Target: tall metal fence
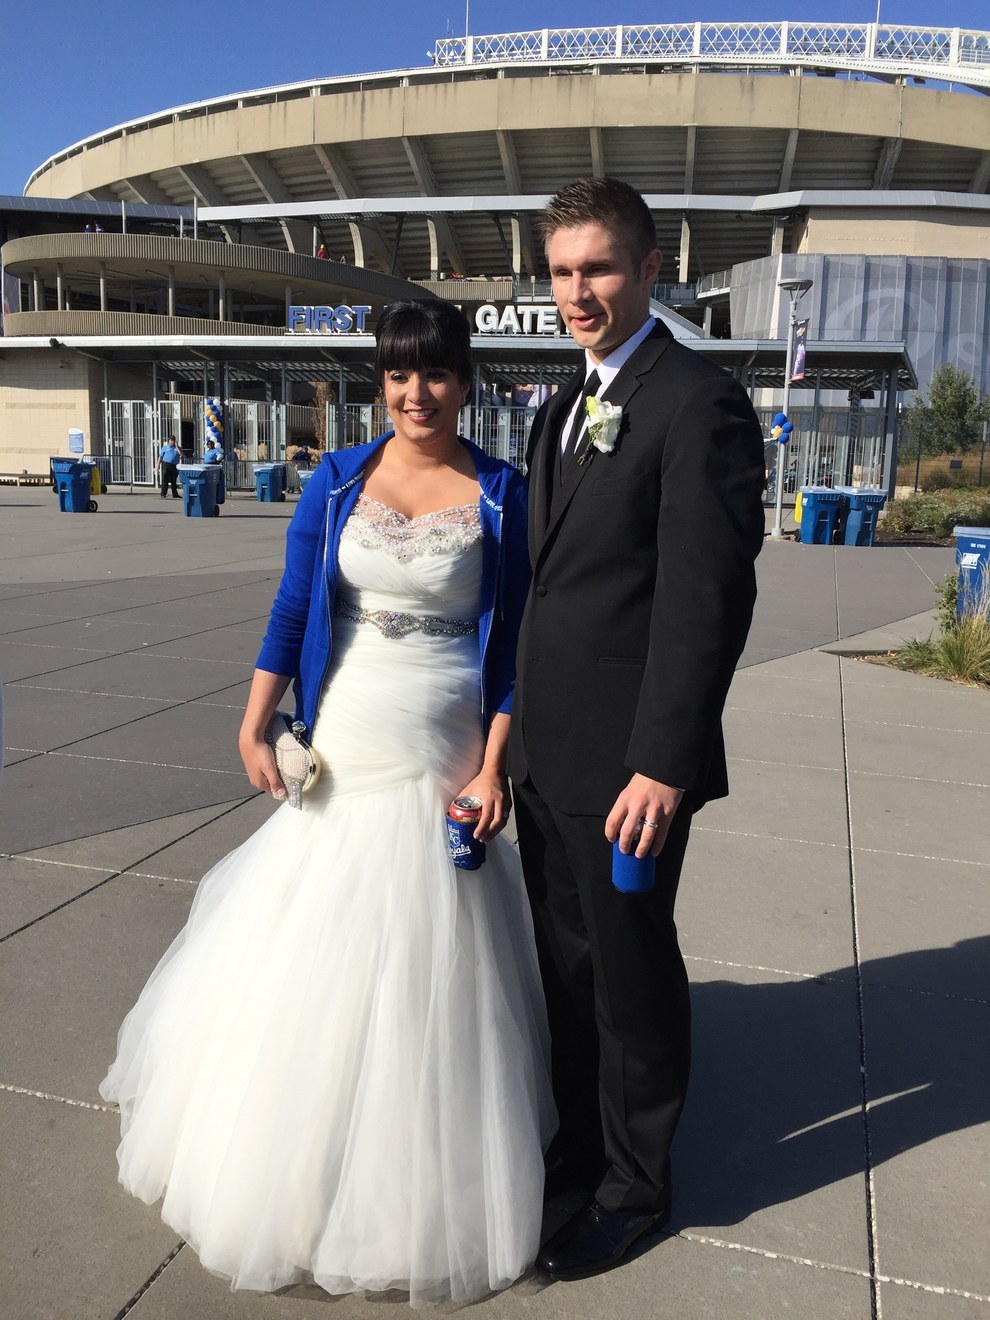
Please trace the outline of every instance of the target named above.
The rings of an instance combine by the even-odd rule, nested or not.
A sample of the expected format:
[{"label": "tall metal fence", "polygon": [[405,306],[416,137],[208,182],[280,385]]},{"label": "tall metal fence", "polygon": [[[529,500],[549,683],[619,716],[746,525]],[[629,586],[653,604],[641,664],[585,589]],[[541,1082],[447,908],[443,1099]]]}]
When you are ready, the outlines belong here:
[{"label": "tall metal fence", "polygon": [[[492,456],[523,466],[528,436],[536,410],[528,407],[478,407],[468,406],[461,410],[460,431]],[[385,404],[339,406],[331,403],[327,405],[326,430],[329,449],[347,448],[365,443],[391,429],[392,424]]]},{"label": "tall metal fence", "polygon": [[925,491],[963,486],[990,487],[990,421],[984,421],[978,442],[965,449],[937,455],[926,454],[915,433],[908,427],[903,428],[899,445],[896,484],[903,491]]},{"label": "tall metal fence", "polygon": [[[186,454],[199,459],[203,455],[207,438],[203,397],[199,395],[181,395],[154,401],[104,399],[104,438],[111,483],[153,487],[156,483],[158,454],[167,437],[174,434]],[[225,480],[231,489],[254,489],[254,464],[284,457],[293,432],[311,439],[314,431],[314,411],[311,406],[234,399],[225,401],[223,413],[224,428]]]},{"label": "tall metal fence", "polygon": [[[886,442],[880,410],[792,408],[796,439],[786,447],[784,490],[788,496],[804,485],[880,485],[885,471]],[[202,456],[205,440],[203,398],[189,395],[152,403],[140,400],[105,400],[106,446],[112,483],[154,486],[160,444],[172,433],[186,443],[191,436],[196,456]],[[289,405],[228,399],[224,413],[225,476],[230,489],[254,489],[254,463],[284,459],[304,439],[312,445],[318,431],[316,410],[310,405]],[[486,453],[522,467],[536,409],[528,407],[467,407],[461,411],[460,432],[475,441]],[[332,450],[364,444],[392,428],[385,404],[328,404],[324,418],[327,447]],[[918,470],[921,479],[938,464],[951,474],[946,485],[972,478],[973,484],[990,483],[990,464],[985,453],[970,453],[956,475],[957,459],[922,460]],[[774,496],[779,445],[769,438],[774,409],[757,409],[767,442],[768,500]],[[903,462],[898,471],[898,485],[916,478]]]},{"label": "tall metal fence", "polygon": [[156,404],[143,400],[104,400],[105,420],[105,449],[110,461],[110,481],[115,484],[152,485],[156,484],[156,467],[159,450],[168,435],[180,436],[181,409],[177,400],[162,400]]},{"label": "tall metal fence", "polygon": [[[878,486],[882,484],[886,453],[886,439],[881,411],[823,408],[817,410],[792,408],[789,414],[796,438],[785,447],[784,492],[790,496],[803,486]],[[756,410],[767,438],[766,455],[768,500],[775,496],[779,444],[770,438],[774,409],[761,408]]]}]

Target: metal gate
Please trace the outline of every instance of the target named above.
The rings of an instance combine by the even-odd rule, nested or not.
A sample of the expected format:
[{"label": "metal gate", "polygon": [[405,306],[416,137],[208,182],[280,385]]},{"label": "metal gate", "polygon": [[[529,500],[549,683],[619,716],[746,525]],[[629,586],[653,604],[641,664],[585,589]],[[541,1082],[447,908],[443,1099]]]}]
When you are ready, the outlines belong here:
[{"label": "metal gate", "polygon": [[160,401],[157,406],[146,400],[104,400],[106,453],[110,461],[110,481],[117,484],[155,485],[157,457],[163,442],[170,435],[180,436],[180,406],[177,400]]},{"label": "metal gate", "polygon": [[242,461],[251,463],[272,461],[281,456],[282,448],[280,444],[282,428],[279,422],[280,405],[276,402],[268,403],[259,401],[227,400],[224,415],[224,450],[227,455],[236,454]]},{"label": "metal gate", "polygon": [[[488,454],[522,466],[524,461],[529,433],[537,409],[521,407],[479,407],[467,406],[460,411],[460,433],[471,439]],[[342,409],[330,402],[326,412],[326,431],[329,438],[328,449],[345,448],[365,443],[392,429],[392,422],[385,404],[345,405]]]},{"label": "metal gate", "polygon": [[[803,486],[880,486],[883,480],[886,443],[883,414],[879,409],[861,410],[823,407],[817,410],[792,409],[790,415],[798,439],[787,446],[784,492],[790,496]],[[765,452],[768,474],[768,499],[774,499],[779,444],[769,439],[774,409],[757,409],[767,442]]]},{"label": "metal gate", "polygon": [[524,464],[529,434],[537,409],[527,407],[488,407],[466,408],[462,416],[464,433],[490,455],[512,463],[520,467]]}]

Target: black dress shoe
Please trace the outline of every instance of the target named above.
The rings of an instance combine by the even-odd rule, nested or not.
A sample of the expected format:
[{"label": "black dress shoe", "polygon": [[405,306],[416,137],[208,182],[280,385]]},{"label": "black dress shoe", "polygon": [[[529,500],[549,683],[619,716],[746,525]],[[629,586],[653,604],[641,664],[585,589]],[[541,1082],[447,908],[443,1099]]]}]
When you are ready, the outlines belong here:
[{"label": "black dress shoe", "polygon": [[595,1200],[591,1200],[542,1246],[536,1260],[537,1266],[553,1280],[574,1280],[592,1276],[610,1269],[621,1261],[640,1238],[663,1227],[669,1221],[669,1209],[643,1216],[628,1216],[605,1207]]}]

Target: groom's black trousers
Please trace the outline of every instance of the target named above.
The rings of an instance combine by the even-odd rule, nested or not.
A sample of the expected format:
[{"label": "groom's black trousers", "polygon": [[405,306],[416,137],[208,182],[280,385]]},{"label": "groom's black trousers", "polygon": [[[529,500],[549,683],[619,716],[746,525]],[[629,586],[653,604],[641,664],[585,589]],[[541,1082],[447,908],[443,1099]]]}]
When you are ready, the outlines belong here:
[{"label": "groom's black trousers", "polygon": [[669,1206],[669,1149],[685,1097],[690,1061],[690,1007],[688,983],[673,918],[674,902],[692,817],[685,808],[676,813],[657,864],[655,887],[645,894],[620,894],[611,884],[611,845],[604,835],[603,817],[566,815],[545,802],[529,780],[514,786],[519,845],[532,908],[551,1031],[554,1094],[561,1120],[555,1149],[576,1168],[598,1180],[596,1196],[603,1205],[630,1215],[657,1213]]}]

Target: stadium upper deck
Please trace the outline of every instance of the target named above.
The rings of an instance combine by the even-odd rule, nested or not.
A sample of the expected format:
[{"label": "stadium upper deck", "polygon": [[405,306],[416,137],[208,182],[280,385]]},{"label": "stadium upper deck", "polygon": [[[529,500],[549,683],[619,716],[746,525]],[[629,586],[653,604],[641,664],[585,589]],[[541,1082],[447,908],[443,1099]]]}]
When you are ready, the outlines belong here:
[{"label": "stadium upper deck", "polygon": [[[835,251],[836,215],[851,208],[874,219],[872,237],[859,225],[859,251],[978,256],[986,238],[986,197],[990,181],[990,97],[990,33],[955,29],[787,22],[582,28],[458,38],[438,42],[427,67],[289,84],[179,106],[106,130],[55,154],[30,177],[26,194],[199,207],[203,218],[243,207],[241,238],[311,253],[313,221],[332,255],[403,276],[540,274],[541,258],[525,209],[509,210],[496,199],[544,196],[575,175],[612,173],[626,178],[654,200],[662,247],[681,282],[778,251]],[[383,208],[375,200],[435,199],[430,209]],[[301,217],[271,210],[322,201],[336,204]],[[908,194],[921,189],[951,196],[920,206]],[[445,210],[449,198],[472,198],[471,209]],[[935,205],[939,234],[928,232]]]}]

